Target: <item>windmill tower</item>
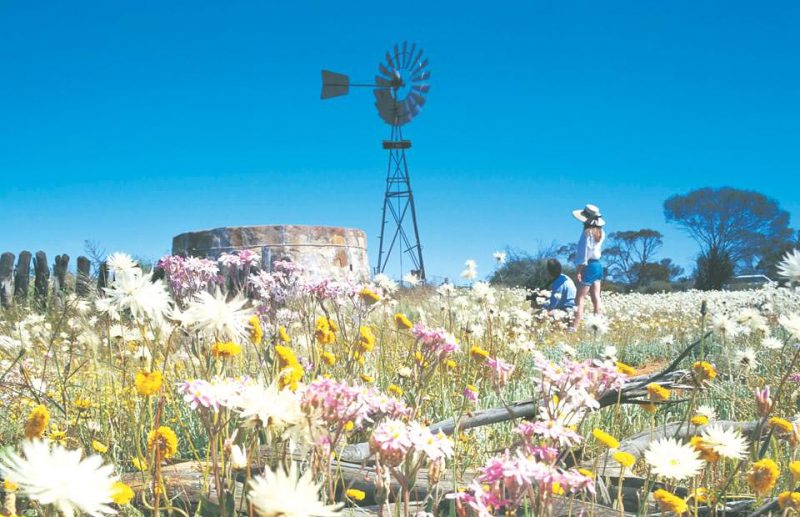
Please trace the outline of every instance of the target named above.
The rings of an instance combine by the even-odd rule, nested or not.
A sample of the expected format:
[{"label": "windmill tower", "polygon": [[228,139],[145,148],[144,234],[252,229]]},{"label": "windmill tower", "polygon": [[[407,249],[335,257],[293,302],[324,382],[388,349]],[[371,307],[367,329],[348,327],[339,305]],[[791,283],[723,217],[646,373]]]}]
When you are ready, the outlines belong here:
[{"label": "windmill tower", "polygon": [[388,153],[388,160],[379,245],[378,263],[374,269],[375,273],[383,273],[396,250],[402,271],[404,258],[410,260],[410,272],[425,281],[425,272],[415,206],[405,151],[411,148],[411,141],[403,138],[402,127],[420,113],[430,87],[429,82],[428,59],[423,57],[423,49],[416,49],[416,44],[404,42],[402,46],[395,44],[392,51],[387,51],[373,83],[350,83],[348,75],[322,70],[322,100],[347,94],[351,86],[373,88],[376,108],[381,119],[390,126],[390,139],[382,141],[382,146]]}]

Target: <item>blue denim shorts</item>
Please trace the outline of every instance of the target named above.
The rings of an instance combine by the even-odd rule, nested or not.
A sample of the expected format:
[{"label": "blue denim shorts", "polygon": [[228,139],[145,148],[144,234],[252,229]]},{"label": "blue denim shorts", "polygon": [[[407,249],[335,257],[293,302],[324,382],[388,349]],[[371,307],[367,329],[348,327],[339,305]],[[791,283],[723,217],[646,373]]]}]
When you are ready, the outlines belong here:
[{"label": "blue denim shorts", "polygon": [[582,281],[580,282],[582,286],[591,286],[594,282],[602,280],[603,276],[603,267],[598,260],[589,260],[586,266],[584,267]]}]

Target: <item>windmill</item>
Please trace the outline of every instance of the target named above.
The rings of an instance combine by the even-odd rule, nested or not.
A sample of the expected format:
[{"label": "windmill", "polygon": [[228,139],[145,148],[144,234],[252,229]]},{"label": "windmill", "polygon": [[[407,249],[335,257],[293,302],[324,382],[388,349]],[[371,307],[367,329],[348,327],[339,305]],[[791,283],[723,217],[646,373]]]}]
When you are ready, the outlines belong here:
[{"label": "windmill", "polygon": [[403,138],[402,127],[420,113],[430,87],[428,64],[422,49],[418,49],[414,43],[403,42],[402,46],[395,44],[392,50],[386,52],[384,61],[380,63],[373,83],[351,83],[349,77],[344,74],[323,70],[321,99],[326,99],[348,94],[350,87],[360,87],[373,88],[376,108],[381,119],[391,127],[390,138],[382,141],[382,147],[389,153],[382,215],[378,262],[374,272],[383,273],[394,250],[399,250],[401,269],[403,257],[409,257],[412,267],[411,272],[421,280],[425,281],[425,272],[414,201],[409,175],[405,151],[411,147],[411,141]]}]

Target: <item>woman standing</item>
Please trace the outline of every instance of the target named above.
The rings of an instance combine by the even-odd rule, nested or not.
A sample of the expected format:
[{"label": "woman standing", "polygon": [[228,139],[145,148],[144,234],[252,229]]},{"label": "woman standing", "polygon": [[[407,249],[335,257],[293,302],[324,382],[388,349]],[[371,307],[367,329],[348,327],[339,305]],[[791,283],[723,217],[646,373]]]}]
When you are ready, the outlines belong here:
[{"label": "woman standing", "polygon": [[586,294],[589,293],[592,301],[594,314],[599,314],[602,310],[600,296],[603,268],[600,262],[602,245],[605,238],[605,234],[602,228],[605,224],[598,207],[588,203],[582,210],[573,210],[573,216],[583,223],[583,229],[577,245],[575,264],[577,272],[577,291],[575,300],[576,310],[572,329],[578,329],[583,313]]}]

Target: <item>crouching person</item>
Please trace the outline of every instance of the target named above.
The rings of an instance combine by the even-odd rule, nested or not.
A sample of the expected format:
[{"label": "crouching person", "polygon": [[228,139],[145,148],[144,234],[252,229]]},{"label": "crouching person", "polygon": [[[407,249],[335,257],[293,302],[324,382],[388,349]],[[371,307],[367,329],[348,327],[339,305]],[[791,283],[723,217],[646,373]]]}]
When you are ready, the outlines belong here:
[{"label": "crouching person", "polygon": [[546,268],[552,282],[550,290],[551,292],[549,303],[544,307],[548,312],[549,315],[553,315],[556,311],[569,311],[575,308],[576,287],[572,279],[562,272],[562,264],[556,259],[549,259],[546,264]]}]

